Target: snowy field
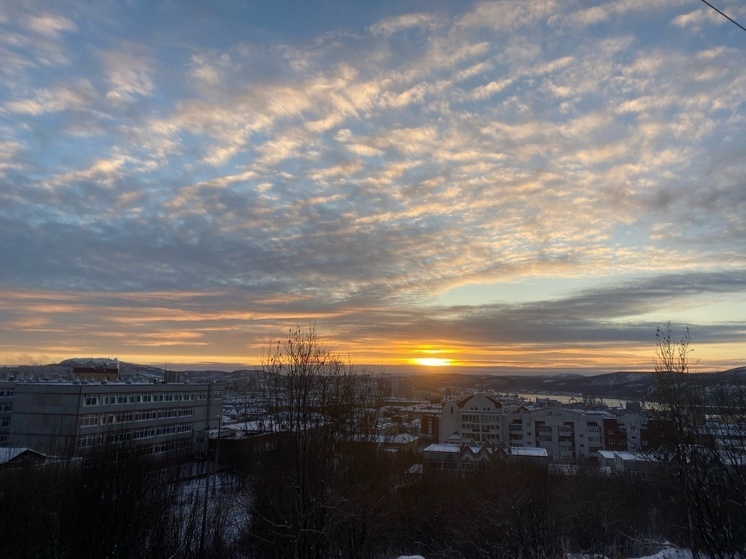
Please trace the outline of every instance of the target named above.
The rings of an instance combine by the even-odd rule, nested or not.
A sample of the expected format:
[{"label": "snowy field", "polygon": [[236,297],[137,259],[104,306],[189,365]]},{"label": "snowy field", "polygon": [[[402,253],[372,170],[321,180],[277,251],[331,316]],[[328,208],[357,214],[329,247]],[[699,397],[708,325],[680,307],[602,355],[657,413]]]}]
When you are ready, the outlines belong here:
[{"label": "snowy field", "polygon": [[[637,558],[629,558],[632,559],[692,559],[692,555],[689,550],[673,549],[665,549],[653,555]],[[576,554],[568,554],[565,559],[609,559],[604,556],[598,555]],[[427,559],[420,555],[413,555],[411,556],[401,556],[396,559]]]}]

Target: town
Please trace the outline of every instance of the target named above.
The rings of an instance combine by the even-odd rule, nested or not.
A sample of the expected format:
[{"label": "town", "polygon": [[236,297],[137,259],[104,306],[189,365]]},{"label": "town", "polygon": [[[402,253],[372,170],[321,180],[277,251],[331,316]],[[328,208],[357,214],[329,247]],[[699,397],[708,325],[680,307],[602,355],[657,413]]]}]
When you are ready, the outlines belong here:
[{"label": "town", "polygon": [[[745,371],[735,370],[726,384],[691,389],[663,382],[657,390],[678,389],[674,403],[657,393],[655,402],[630,401],[611,406],[596,397],[524,396],[485,390],[478,379],[459,378],[457,385],[437,385],[428,377],[354,371],[326,353],[314,354],[316,341],[299,331],[294,345],[262,369],[228,373],[185,373],[142,368],[108,359],[75,360],[55,366],[5,369],[0,378],[0,486],[31,470],[37,477],[64,470],[73,480],[104,459],[106,476],[121,475],[108,470],[112,464],[149,464],[139,492],[166,474],[174,493],[169,495],[175,542],[192,542],[178,556],[282,557],[292,555],[326,557],[345,551],[356,557],[386,557],[415,551],[429,557],[473,556],[445,553],[442,548],[476,538],[463,525],[467,509],[478,507],[471,523],[492,525],[497,510],[506,530],[532,523],[531,536],[479,535],[477,545],[492,548],[485,557],[528,552],[558,556],[568,552],[645,553],[675,541],[688,548],[729,553],[744,546],[742,492],[745,486],[746,426],[743,386],[737,380]],[[456,508],[451,522],[421,526],[405,512],[438,495],[433,513],[450,501]],[[526,498],[531,505],[522,512],[544,520],[506,519]],[[592,505],[595,520],[575,518],[566,511]],[[121,536],[115,523],[101,543],[108,545]],[[612,512],[622,501],[637,517]],[[709,394],[708,404],[691,399],[695,391]],[[65,547],[65,538],[53,531],[56,548]],[[680,524],[695,513],[697,529]],[[712,528],[718,518],[727,538]],[[27,556],[56,554],[38,549]],[[482,509],[488,494],[492,513]],[[486,494],[477,497],[474,483]],[[663,370],[656,381],[668,381]]]}]

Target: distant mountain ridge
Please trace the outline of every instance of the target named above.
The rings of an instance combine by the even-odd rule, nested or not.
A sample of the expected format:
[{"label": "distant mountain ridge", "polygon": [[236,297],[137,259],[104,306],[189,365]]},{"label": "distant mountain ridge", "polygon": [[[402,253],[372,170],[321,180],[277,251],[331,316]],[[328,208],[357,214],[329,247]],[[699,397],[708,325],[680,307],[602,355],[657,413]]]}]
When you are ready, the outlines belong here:
[{"label": "distant mountain ridge", "polygon": [[[447,386],[462,388],[471,386],[484,390],[508,393],[528,393],[587,396],[591,397],[637,401],[649,400],[653,394],[656,380],[653,372],[616,372],[589,376],[569,374],[549,375],[517,375],[443,374],[418,376],[413,383],[424,387]],[[696,383],[705,385],[722,382],[727,383],[746,382],[746,367],[740,367],[715,373],[688,373],[687,378]]]},{"label": "distant mountain ridge", "polygon": [[[619,372],[590,375],[563,373],[552,375],[489,374],[477,372],[471,373],[452,373],[446,372],[412,375],[412,384],[417,387],[429,389],[452,387],[457,388],[471,388],[506,393],[528,393],[585,396],[600,398],[643,401],[650,399],[654,390],[655,372]],[[61,368],[109,363],[117,360],[106,358],[74,358],[45,366],[24,366],[0,368],[0,373],[16,374],[18,379],[24,378],[24,374],[33,370],[36,377],[48,370],[50,375],[59,375]],[[183,380],[191,382],[205,382],[215,380],[228,381],[256,373],[256,370],[238,369],[230,372],[215,370],[188,370],[174,371],[182,374]],[[120,377],[138,381],[161,381],[164,377],[164,368],[119,361]],[[689,373],[688,377],[691,381],[705,385],[720,382],[746,382],[746,366],[715,373]]]}]

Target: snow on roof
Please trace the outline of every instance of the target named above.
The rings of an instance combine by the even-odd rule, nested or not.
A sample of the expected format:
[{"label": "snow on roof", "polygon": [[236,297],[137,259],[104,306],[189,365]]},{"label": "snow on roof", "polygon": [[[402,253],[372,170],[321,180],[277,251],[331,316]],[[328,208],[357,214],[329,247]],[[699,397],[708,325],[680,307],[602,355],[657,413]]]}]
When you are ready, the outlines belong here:
[{"label": "snow on roof", "polygon": [[389,438],[388,442],[399,444],[406,444],[414,442],[418,440],[418,437],[412,434],[402,433]]},{"label": "snow on roof", "polygon": [[500,402],[491,396],[486,394],[472,394],[463,398],[456,403],[461,409],[471,400],[476,397],[481,396],[491,402],[497,409],[501,409],[503,407],[501,402]]},{"label": "snow on roof", "polygon": [[450,435],[447,439],[447,440],[452,442],[453,443],[460,443],[461,441],[461,437],[458,432],[454,432],[454,433]]},{"label": "snow on roof", "polygon": [[11,461],[27,451],[29,451],[37,455],[44,456],[26,447],[7,447],[5,448],[0,448],[0,464],[5,464]]},{"label": "snow on roof", "polygon": [[29,448],[0,448],[0,465],[8,462],[15,458],[27,450]]},{"label": "snow on roof", "polygon": [[461,452],[460,445],[454,444],[432,444],[424,449],[424,452],[438,452],[457,453]]},{"label": "snow on roof", "polygon": [[548,457],[547,450],[543,448],[529,447],[510,447],[510,455],[526,456],[541,457]]},{"label": "snow on roof", "polygon": [[353,435],[351,440],[359,442],[367,442],[381,444],[386,444],[403,445],[410,444],[418,440],[417,436],[410,434],[403,433],[403,434],[394,435],[372,434],[371,435],[361,434]]},{"label": "snow on roof", "polygon": [[624,461],[628,461],[632,462],[635,461],[642,462],[653,461],[657,461],[654,457],[649,454],[623,451],[617,451],[613,454],[617,457]]},{"label": "snow on roof", "polygon": [[601,456],[606,459],[613,459],[615,454],[614,451],[600,450],[596,452]]}]

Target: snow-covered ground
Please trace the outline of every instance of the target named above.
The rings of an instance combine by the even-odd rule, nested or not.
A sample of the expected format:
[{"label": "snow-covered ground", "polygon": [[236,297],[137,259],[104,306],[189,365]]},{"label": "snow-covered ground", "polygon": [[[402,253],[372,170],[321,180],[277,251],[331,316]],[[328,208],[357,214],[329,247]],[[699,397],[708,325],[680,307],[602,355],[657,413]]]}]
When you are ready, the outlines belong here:
[{"label": "snow-covered ground", "polygon": [[[637,558],[635,559],[692,559],[691,551],[671,548],[662,550],[654,555]],[[609,559],[600,555],[576,554],[568,554],[565,559]],[[413,555],[411,556],[401,556],[396,559],[427,559],[420,555]]]}]

